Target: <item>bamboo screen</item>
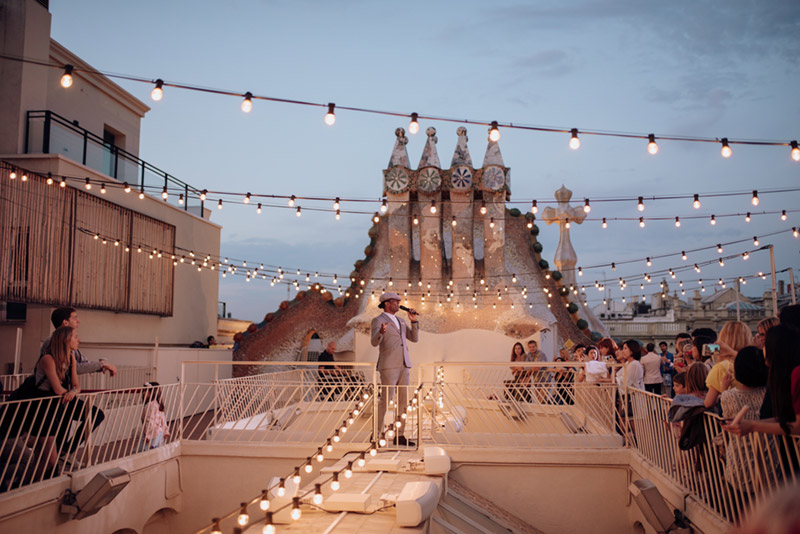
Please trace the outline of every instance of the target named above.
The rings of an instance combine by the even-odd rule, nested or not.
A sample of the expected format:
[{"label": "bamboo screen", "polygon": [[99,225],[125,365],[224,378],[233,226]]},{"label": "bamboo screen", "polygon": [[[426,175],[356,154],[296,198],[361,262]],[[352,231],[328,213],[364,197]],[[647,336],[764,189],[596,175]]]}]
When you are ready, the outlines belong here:
[{"label": "bamboo screen", "polygon": [[[27,172],[27,181],[22,181],[22,172],[5,162],[0,162],[0,300],[70,306],[168,316],[172,314],[174,273],[171,259],[175,245],[175,227],[171,225],[112,203],[72,187],[59,187],[58,182],[48,186],[44,177]],[[13,170],[17,175],[15,179],[9,178]]]}]

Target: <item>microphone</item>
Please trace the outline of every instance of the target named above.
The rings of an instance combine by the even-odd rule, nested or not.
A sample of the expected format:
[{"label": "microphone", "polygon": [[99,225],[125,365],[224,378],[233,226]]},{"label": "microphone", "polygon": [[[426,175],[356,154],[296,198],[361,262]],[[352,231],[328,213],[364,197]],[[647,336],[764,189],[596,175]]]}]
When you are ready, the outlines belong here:
[{"label": "microphone", "polygon": [[398,306],[400,310],[407,311],[405,312],[410,312],[414,313],[419,316],[420,314],[402,305]]}]

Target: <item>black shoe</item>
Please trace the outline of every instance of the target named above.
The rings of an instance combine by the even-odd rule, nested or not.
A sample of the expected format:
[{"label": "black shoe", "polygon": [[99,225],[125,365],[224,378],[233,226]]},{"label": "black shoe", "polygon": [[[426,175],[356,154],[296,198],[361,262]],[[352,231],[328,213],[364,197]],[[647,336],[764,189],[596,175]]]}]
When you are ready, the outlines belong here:
[{"label": "black shoe", "polygon": [[415,442],[408,440],[403,436],[397,436],[395,439],[395,444],[400,446],[413,447],[416,445]]}]

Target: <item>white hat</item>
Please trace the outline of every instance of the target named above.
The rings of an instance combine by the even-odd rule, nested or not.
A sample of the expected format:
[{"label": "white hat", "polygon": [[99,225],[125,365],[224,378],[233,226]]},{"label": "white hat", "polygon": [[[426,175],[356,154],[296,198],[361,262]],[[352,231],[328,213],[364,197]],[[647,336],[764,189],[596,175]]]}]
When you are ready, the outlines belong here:
[{"label": "white hat", "polygon": [[386,301],[391,300],[396,300],[400,301],[401,297],[397,293],[391,292],[385,292],[380,296],[378,308],[383,308]]}]

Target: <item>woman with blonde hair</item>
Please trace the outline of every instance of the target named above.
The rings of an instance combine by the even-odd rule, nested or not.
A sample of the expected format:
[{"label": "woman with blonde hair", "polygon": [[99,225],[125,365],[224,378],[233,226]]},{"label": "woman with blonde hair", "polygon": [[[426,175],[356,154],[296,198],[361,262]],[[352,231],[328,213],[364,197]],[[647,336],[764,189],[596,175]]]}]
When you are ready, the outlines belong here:
[{"label": "woman with blonde hair", "polygon": [[760,321],[757,326],[757,332],[753,338],[753,345],[762,350],[764,350],[766,333],[771,328],[780,324],[779,318],[772,316],[773,317],[768,317]]},{"label": "woman with blonde hair", "polygon": [[750,329],[745,323],[738,321],[728,321],[722,326],[717,342],[721,348],[718,358],[708,374],[706,381],[708,392],[705,398],[705,408],[712,408],[717,404],[720,394],[731,386],[740,387],[740,383],[735,380],[733,363],[737,353],[745,347],[752,345],[752,335]]}]

